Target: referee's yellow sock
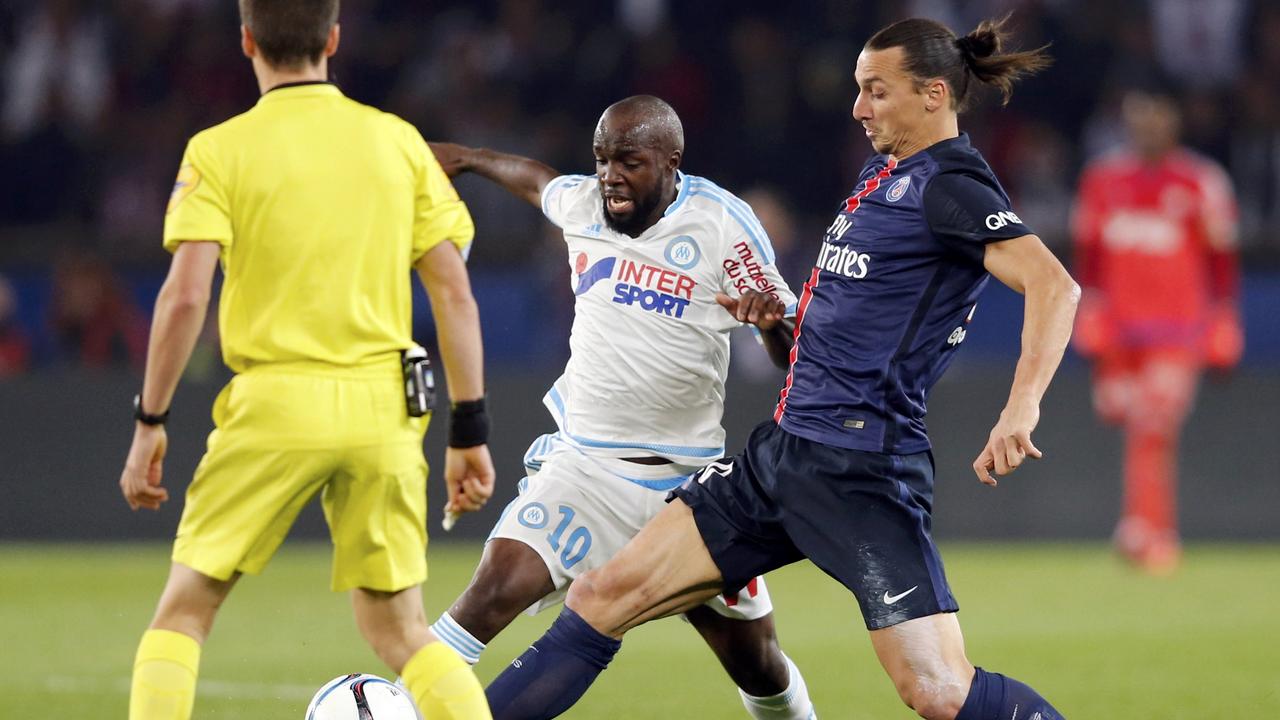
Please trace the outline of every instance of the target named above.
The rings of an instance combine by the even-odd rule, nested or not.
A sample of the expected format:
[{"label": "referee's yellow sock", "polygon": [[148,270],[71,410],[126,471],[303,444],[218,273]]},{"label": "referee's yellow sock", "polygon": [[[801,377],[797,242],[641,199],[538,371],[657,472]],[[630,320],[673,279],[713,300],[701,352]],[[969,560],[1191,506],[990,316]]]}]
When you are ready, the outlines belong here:
[{"label": "referee's yellow sock", "polygon": [[403,681],[413,695],[423,716],[435,720],[492,720],[483,688],[469,665],[459,657],[457,653],[442,642],[435,641],[427,644],[411,657],[401,672]]},{"label": "referee's yellow sock", "polygon": [[174,631],[151,629],[144,633],[135,658],[130,695],[129,720],[189,720],[192,714],[201,647],[196,640],[187,635]]}]

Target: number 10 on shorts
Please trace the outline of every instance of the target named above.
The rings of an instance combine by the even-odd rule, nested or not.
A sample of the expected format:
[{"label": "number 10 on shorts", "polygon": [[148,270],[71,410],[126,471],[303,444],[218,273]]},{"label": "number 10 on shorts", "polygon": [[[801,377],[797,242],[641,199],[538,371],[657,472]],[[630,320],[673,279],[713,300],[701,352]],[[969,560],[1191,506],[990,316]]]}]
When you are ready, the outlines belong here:
[{"label": "number 10 on shorts", "polygon": [[[569,505],[558,505],[560,519],[554,530],[547,535],[547,541],[553,551],[557,552],[563,567],[568,570],[585,558],[592,544],[591,532],[584,526],[579,526],[570,530],[577,512]],[[548,525],[548,512],[541,503],[534,502],[528,504],[520,511],[519,518],[520,522],[528,527],[537,529]]]}]

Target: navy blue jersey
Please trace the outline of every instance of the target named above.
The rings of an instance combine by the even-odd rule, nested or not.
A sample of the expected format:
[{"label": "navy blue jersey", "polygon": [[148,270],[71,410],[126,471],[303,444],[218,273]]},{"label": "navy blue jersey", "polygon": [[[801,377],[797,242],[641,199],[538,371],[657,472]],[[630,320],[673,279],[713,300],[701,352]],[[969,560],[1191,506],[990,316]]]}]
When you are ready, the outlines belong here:
[{"label": "navy blue jersey", "polygon": [[807,439],[849,449],[898,454],[916,453],[930,448],[924,420],[929,391],[952,360],[989,276],[983,266],[984,244],[1032,233],[1011,210],[1008,197],[981,155],[963,134],[936,144],[901,161],[886,155],[874,155],[861,170],[857,191],[842,204],[826,235],[798,305],[796,338],[790,370],[774,418],[784,430]]}]

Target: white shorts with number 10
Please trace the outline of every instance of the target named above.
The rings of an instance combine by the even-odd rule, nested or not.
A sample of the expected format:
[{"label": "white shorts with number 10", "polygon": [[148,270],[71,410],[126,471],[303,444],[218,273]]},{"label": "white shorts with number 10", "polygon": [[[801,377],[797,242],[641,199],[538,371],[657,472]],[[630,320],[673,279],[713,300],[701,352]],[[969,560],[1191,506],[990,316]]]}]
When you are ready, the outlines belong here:
[{"label": "white shorts with number 10", "polygon": [[[603,565],[664,507],[667,492],[684,478],[673,476],[672,465],[648,466],[617,459],[589,456],[554,435],[544,435],[534,442],[524,460],[529,475],[519,483],[520,493],[504,510],[488,539],[503,538],[521,541],[539,553],[551,574],[556,590],[532,605],[527,611],[531,615],[563,601],[569,583],[580,574]],[[716,596],[706,604],[724,617],[751,621],[771,613],[772,605],[763,578],[757,578],[734,597]]]}]

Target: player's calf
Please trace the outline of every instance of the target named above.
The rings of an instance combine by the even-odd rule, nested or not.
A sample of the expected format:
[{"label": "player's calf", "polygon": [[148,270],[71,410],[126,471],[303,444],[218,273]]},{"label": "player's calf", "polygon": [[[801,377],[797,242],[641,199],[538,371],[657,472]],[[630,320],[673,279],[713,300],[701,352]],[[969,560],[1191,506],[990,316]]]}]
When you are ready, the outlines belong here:
[{"label": "player's calf", "polygon": [[706,604],[686,612],[685,616],[717,656],[725,670],[738,687],[749,695],[759,697],[776,695],[786,690],[790,680],[787,660],[778,645],[772,614],[754,620],[734,619],[722,616]]},{"label": "player's calf", "polygon": [[567,606],[545,634],[491,683],[485,691],[495,720],[542,720],[556,717],[572,706],[586,691],[620,649],[621,641],[600,633]]},{"label": "player's calf", "polygon": [[430,627],[436,635],[471,665],[477,663],[487,644],[512,622],[520,613],[555,590],[555,585],[540,555],[523,542],[496,537],[486,545],[484,555],[469,585],[450,608]]},{"label": "player's calf", "polygon": [[1063,715],[1033,689],[1023,683],[997,673],[989,673],[978,667],[975,671],[966,700],[958,713],[952,716],[939,716],[959,720],[1003,720],[1017,718],[1023,720],[1063,720]]}]

